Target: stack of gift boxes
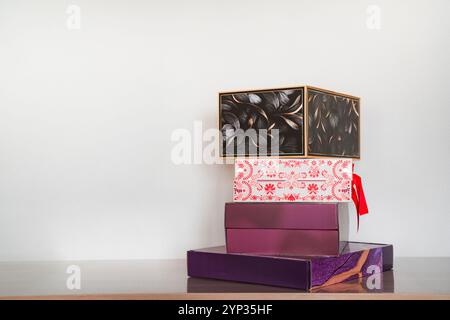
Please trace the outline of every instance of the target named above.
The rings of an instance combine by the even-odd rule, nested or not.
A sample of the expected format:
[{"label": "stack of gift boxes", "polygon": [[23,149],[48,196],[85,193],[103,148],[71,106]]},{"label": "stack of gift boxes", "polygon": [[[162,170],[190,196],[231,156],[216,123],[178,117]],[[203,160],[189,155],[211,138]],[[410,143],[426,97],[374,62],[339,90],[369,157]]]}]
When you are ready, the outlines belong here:
[{"label": "stack of gift boxes", "polygon": [[354,173],[353,160],[360,158],[360,98],[309,86],[300,87],[219,93],[219,122],[222,133],[221,156],[233,158],[235,170],[233,194],[233,202],[225,204],[225,230],[226,246],[187,251],[188,276],[195,277],[244,282],[308,290],[374,274],[392,269],[393,245],[347,241],[343,215],[349,213],[344,208],[346,202],[354,202],[356,209],[357,224],[359,229],[359,216],[368,213],[360,177]]}]

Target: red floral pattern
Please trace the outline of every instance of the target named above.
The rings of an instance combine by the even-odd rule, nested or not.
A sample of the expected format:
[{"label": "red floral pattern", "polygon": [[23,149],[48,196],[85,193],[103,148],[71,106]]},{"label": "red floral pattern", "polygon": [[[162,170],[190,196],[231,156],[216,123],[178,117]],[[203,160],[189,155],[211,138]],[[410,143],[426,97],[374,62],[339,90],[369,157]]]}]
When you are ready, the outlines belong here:
[{"label": "red floral pattern", "polygon": [[319,167],[311,167],[311,168],[308,173],[309,173],[310,177],[318,177],[320,173],[319,169],[317,168]]},{"label": "red floral pattern", "polygon": [[297,201],[306,202],[350,202],[351,196],[352,159],[284,159],[269,160],[263,159],[235,159],[234,201],[267,202]]},{"label": "red floral pattern", "polygon": [[264,188],[267,194],[273,194],[275,190],[275,186],[272,184],[266,184]]},{"label": "red floral pattern", "polygon": [[309,184],[308,186],[308,190],[310,194],[317,194],[318,192],[318,188],[317,184]]}]

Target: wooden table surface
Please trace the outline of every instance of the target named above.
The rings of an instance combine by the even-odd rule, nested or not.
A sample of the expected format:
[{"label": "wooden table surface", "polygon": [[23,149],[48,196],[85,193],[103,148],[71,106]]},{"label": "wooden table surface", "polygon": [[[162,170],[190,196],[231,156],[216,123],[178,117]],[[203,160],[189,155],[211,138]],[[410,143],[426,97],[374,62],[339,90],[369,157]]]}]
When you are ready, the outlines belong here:
[{"label": "wooden table surface", "polygon": [[[450,258],[397,258],[394,264],[394,270],[382,274],[379,280],[361,279],[321,288],[319,291],[309,292],[283,288],[213,280],[190,278],[186,276],[186,260],[137,260],[115,261],[33,262],[0,262],[0,299],[146,299],[450,299]],[[70,290],[67,286],[68,277],[67,268],[72,265],[79,266],[81,288]]]}]

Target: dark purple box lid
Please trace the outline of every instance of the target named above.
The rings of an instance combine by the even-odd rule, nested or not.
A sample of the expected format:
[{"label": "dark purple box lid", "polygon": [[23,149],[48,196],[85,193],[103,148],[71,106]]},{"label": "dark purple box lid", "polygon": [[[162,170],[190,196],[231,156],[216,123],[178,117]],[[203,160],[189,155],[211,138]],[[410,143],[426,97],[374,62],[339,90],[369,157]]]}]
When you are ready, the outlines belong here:
[{"label": "dark purple box lid", "polygon": [[338,230],[338,203],[237,203],[225,203],[225,228],[262,228],[285,229],[299,229],[322,230]]},{"label": "dark purple box lid", "polygon": [[[248,253],[243,254],[239,253],[227,253],[226,246],[215,246],[217,247],[202,248],[204,249],[189,250],[191,251],[220,254],[247,256],[267,257],[279,259],[292,259],[297,260],[310,261],[316,259],[323,259],[323,256],[306,256],[268,255],[264,255]],[[340,255],[362,251],[391,245],[386,244],[372,243],[354,242],[340,241]]]}]

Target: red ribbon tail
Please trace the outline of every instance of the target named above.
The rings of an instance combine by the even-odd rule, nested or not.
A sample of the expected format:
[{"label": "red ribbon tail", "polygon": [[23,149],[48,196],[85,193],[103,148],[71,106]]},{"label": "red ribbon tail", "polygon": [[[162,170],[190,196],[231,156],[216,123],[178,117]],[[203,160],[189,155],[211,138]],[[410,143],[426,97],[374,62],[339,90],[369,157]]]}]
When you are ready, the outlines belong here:
[{"label": "red ribbon tail", "polygon": [[369,213],[368,208],[364,192],[362,185],[361,177],[358,175],[353,173],[352,186],[352,199],[355,205],[357,214],[357,227],[359,231],[359,224],[360,216]]}]

